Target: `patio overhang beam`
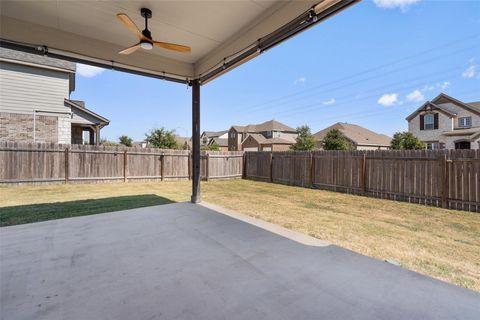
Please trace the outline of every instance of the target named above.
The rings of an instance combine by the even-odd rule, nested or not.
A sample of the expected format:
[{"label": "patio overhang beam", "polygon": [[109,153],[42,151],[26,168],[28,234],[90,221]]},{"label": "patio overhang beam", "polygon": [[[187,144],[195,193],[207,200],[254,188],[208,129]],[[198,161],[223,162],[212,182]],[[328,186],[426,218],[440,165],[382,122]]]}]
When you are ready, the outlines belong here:
[{"label": "patio overhang beam", "polygon": [[93,58],[78,54],[50,48],[43,45],[36,45],[16,42],[4,39],[0,39],[0,47],[24,52],[68,61],[117,71],[143,76],[179,83],[187,84],[191,81],[188,78],[180,76],[177,77],[166,73],[153,72],[149,70],[143,70],[137,67],[125,65],[114,61],[109,61]]},{"label": "patio overhang beam", "polygon": [[327,19],[361,0],[343,0],[339,2],[332,0],[325,0],[314,6],[293,20],[271,33],[261,38],[255,43],[245,49],[240,53],[230,58],[225,58],[223,63],[207,73],[198,77],[200,84],[204,84],[214,79],[241,64],[257,56],[261,53],[275,46],[297,34]]}]

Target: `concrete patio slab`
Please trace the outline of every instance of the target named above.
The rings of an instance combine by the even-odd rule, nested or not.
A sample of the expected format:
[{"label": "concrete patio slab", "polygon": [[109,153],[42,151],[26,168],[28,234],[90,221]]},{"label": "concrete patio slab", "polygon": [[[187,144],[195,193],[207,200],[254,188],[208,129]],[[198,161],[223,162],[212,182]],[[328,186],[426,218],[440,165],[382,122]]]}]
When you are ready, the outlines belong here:
[{"label": "concrete patio slab", "polygon": [[480,294],[433,279],[332,245],[326,246],[305,245],[202,206],[185,203],[167,205],[10,227],[0,228],[1,306],[1,319],[269,319],[480,319]]}]

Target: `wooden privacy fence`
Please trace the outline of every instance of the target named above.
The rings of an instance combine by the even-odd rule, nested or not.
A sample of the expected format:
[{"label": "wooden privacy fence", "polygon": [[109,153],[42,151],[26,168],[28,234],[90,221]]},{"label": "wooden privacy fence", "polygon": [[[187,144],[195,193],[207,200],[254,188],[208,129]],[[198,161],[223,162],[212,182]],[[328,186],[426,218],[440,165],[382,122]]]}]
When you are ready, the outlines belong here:
[{"label": "wooden privacy fence", "polygon": [[[108,147],[102,146],[19,143],[0,142],[0,183],[29,183],[95,181],[101,181],[116,180],[125,182],[131,180],[153,180],[191,179],[191,156],[189,151],[179,150],[168,150],[149,148]],[[243,152],[214,152],[210,151],[201,155],[201,176],[203,180],[216,179],[227,179],[241,177],[243,170]]]},{"label": "wooden privacy fence", "polygon": [[306,187],[310,187],[424,204],[448,208],[480,212],[480,150],[423,150],[419,151],[327,151],[305,152],[245,152],[245,177],[258,180]]}]

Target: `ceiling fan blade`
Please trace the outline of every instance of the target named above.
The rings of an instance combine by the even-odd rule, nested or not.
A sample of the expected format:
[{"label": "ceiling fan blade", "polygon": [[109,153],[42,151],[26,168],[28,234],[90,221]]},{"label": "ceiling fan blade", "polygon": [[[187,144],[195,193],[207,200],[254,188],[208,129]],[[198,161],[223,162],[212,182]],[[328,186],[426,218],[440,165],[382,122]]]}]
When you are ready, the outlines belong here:
[{"label": "ceiling fan blade", "polygon": [[140,39],[138,40],[142,40],[145,38],[141,31],[140,30],[135,24],[128,16],[127,14],[123,13],[119,13],[118,15],[117,13],[117,18],[131,31]]},{"label": "ceiling fan blade", "polygon": [[191,48],[190,47],[181,45],[163,42],[153,41],[152,43],[156,46],[161,47],[165,49],[181,52],[191,52]]},{"label": "ceiling fan blade", "polygon": [[132,53],[139,49],[141,47],[140,44],[141,43],[138,43],[134,45],[119,52],[119,54],[123,54],[127,55]]}]

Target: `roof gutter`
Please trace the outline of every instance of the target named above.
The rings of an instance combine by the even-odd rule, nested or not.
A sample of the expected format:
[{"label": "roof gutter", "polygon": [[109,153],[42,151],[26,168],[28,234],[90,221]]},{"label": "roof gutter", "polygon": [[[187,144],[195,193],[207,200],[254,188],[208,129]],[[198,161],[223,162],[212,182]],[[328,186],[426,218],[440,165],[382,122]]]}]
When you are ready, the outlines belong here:
[{"label": "roof gutter", "polygon": [[4,39],[0,39],[0,47],[6,48],[33,54],[40,55],[72,62],[84,64],[102,68],[124,72],[137,75],[160,79],[185,84],[189,83],[189,79],[183,76],[151,71],[149,70],[136,67],[115,62],[116,61],[110,61],[89,57],[82,55],[55,49],[44,46],[40,46],[16,42]]}]

